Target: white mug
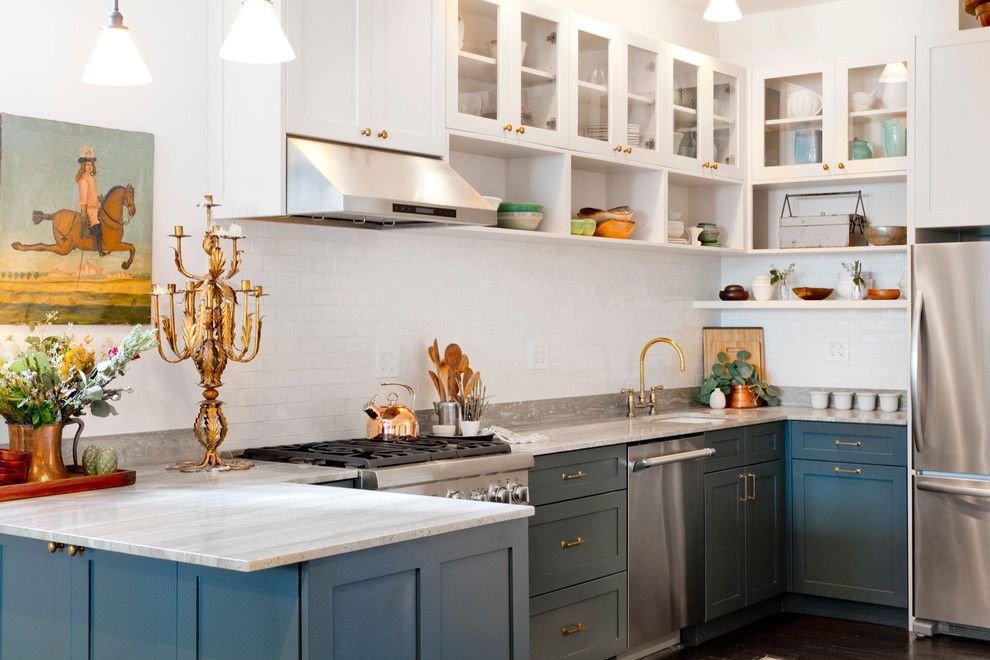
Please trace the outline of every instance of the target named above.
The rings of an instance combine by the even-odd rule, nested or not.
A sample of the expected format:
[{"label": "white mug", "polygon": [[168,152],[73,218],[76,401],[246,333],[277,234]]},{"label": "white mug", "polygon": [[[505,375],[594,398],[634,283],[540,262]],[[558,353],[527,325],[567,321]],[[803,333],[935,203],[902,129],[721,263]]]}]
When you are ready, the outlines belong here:
[{"label": "white mug", "polygon": [[848,411],[852,409],[853,397],[853,392],[833,392],[833,405],[836,410]]},{"label": "white mug", "polygon": [[811,405],[813,409],[819,410],[823,410],[828,408],[830,392],[826,391],[815,391],[810,393],[811,399]]},{"label": "white mug", "polygon": [[860,411],[868,412],[876,410],[877,394],[870,392],[858,392],[856,395],[857,407]]},{"label": "white mug", "polygon": [[899,410],[899,393],[881,393],[879,396],[879,400],[880,410],[883,412],[895,412]]}]

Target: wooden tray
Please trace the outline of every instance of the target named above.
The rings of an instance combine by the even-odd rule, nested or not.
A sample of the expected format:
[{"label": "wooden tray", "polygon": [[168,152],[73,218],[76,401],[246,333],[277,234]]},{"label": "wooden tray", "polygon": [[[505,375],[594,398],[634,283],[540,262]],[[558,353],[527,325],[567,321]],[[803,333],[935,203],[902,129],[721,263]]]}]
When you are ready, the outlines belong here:
[{"label": "wooden tray", "polygon": [[81,472],[69,469],[69,478],[45,482],[30,482],[18,484],[0,485],[0,502],[5,501],[46,496],[125,486],[134,484],[136,479],[136,472],[128,470],[119,470],[109,474],[88,476]]}]

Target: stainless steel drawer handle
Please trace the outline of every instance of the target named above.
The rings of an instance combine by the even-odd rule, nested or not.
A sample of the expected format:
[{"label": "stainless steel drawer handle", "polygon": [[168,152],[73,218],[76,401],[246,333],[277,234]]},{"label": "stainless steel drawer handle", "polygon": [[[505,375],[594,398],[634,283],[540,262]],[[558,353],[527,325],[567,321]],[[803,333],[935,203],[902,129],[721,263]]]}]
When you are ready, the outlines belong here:
[{"label": "stainless steel drawer handle", "polygon": [[579,536],[574,541],[569,541],[561,540],[560,545],[562,549],[566,549],[576,547],[582,545],[586,543],[586,539]]},{"label": "stainless steel drawer handle", "polygon": [[586,630],[585,624],[579,622],[576,625],[568,627],[561,627],[560,630],[562,636],[568,636],[583,632]]},{"label": "stainless steel drawer handle", "polygon": [[581,479],[589,476],[583,471],[580,470],[575,473],[565,473],[561,474],[561,479],[566,481],[569,480]]},{"label": "stainless steel drawer handle", "polygon": [[834,440],[834,445],[838,447],[844,446],[853,447],[861,447],[864,443],[861,441],[845,441],[838,439]]},{"label": "stainless steel drawer handle", "polygon": [[942,493],[977,497],[990,499],[990,490],[972,487],[949,485],[941,485],[925,482],[917,482],[917,488],[921,490]]},{"label": "stainless steel drawer handle", "polygon": [[695,450],[664,455],[652,458],[642,459],[637,460],[629,467],[630,471],[635,472],[657,466],[684,461],[709,458],[717,452],[712,448],[704,448]]},{"label": "stainless steel drawer handle", "polygon": [[834,473],[849,474],[858,475],[862,474],[862,469],[858,468],[854,469],[844,469],[836,466],[832,469]]}]

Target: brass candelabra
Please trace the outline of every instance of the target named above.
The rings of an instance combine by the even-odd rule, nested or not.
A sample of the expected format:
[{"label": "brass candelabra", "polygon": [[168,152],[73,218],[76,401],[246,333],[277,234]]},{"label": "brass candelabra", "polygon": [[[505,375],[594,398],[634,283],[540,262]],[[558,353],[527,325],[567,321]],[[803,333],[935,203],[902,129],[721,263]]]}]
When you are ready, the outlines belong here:
[{"label": "brass candelabra", "polygon": [[[193,428],[197,441],[207,451],[200,462],[190,461],[176,464],[173,468],[189,472],[215,468],[246,469],[254,465],[248,461],[222,459],[218,451],[227,434],[228,426],[218,395],[223,373],[229,361],[245,363],[255,359],[260,346],[262,323],[260,308],[263,288],[243,279],[237,289],[227,283],[240,271],[242,250],[238,249],[238,241],[244,238],[238,225],[233,224],[226,231],[213,223],[213,196],[206,194],[204,204],[207,215],[207,227],[201,246],[208,258],[208,272],[201,276],[192,275],[183,264],[182,241],[188,237],[181,226],[174,226],[174,260],[179,273],[188,280],[184,290],[177,290],[176,284],[155,285],[152,295],[153,319],[161,358],[173,364],[191,358],[199,373],[203,396]],[[231,241],[229,264],[221,244],[223,238]],[[167,296],[167,314],[160,314],[160,300]],[[182,308],[176,317],[176,296]],[[252,297],[255,311],[250,311]]]}]

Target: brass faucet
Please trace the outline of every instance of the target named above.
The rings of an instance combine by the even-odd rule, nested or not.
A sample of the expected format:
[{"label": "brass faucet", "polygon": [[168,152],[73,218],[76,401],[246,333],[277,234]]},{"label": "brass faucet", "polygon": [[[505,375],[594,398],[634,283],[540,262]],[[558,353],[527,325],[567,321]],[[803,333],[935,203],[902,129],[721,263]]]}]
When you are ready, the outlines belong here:
[{"label": "brass faucet", "polygon": [[[655,344],[664,343],[671,345],[678,353],[680,362],[679,366],[682,373],[686,370],[684,354],[678,343],[673,339],[663,337],[650,340],[643,348],[640,355],[640,390],[638,403],[636,402],[634,390],[624,389],[620,391],[627,396],[628,409],[627,416],[634,417],[636,407],[645,408],[647,404],[647,394],[645,386],[645,358],[650,348]],[[651,387],[649,397],[650,415],[656,415],[657,409],[657,392],[664,390],[663,385]]]}]

